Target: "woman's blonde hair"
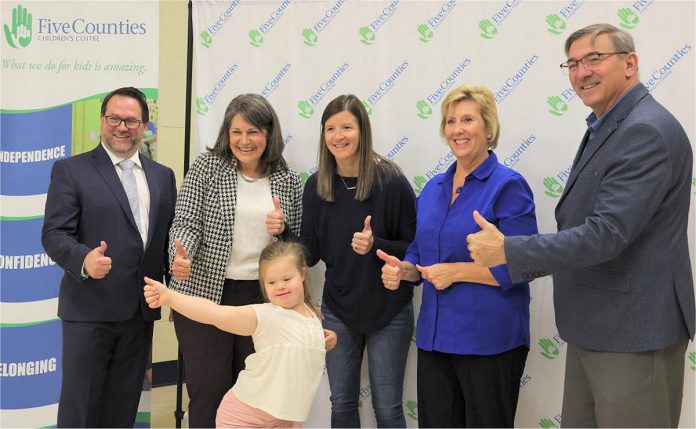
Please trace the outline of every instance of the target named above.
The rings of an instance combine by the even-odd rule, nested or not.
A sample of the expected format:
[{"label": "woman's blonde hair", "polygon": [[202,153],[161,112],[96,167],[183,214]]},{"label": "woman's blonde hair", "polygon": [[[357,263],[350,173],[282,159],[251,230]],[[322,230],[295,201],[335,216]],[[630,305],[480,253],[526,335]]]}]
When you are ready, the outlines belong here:
[{"label": "woman's blonde hair", "polygon": [[307,277],[308,267],[304,249],[301,244],[294,242],[289,242],[277,241],[266,246],[261,253],[259,260],[259,279],[261,292],[265,301],[270,302],[265,290],[263,276],[263,269],[264,265],[273,261],[281,257],[289,256],[293,259],[298,270],[304,273],[305,277],[303,281],[304,302],[321,320],[322,316],[318,306],[312,301],[307,282]]},{"label": "woman's blonde hair", "polygon": [[443,138],[449,109],[453,104],[463,100],[470,100],[475,102],[479,108],[480,112],[485,124],[486,130],[491,137],[487,140],[489,148],[492,150],[496,148],[500,137],[500,129],[495,98],[491,90],[482,86],[470,86],[465,84],[451,90],[444,99],[441,106],[441,116],[440,133]]}]

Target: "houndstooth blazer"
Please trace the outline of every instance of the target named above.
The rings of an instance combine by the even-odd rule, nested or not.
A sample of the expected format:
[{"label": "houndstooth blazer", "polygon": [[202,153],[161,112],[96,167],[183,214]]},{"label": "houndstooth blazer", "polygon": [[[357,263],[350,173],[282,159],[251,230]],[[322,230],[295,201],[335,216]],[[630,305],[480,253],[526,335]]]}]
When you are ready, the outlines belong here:
[{"label": "houndstooth blazer", "polygon": [[[219,304],[221,300],[227,264],[233,238],[238,184],[236,160],[230,161],[211,153],[205,153],[198,156],[185,177],[177,199],[174,219],[169,234],[170,239],[169,250],[170,267],[175,255],[174,239],[179,238],[187,252],[192,264],[189,280],[172,280],[170,287],[182,293],[205,298]],[[272,195],[278,195],[285,217],[286,224],[295,235],[299,235],[302,213],[302,184],[297,173],[289,169],[279,169],[269,176]]]}]

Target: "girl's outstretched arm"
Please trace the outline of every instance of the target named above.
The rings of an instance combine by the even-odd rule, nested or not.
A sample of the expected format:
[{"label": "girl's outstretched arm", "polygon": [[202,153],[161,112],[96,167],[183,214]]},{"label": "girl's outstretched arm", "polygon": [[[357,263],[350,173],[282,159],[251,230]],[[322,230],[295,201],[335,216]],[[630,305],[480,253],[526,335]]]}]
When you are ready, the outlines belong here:
[{"label": "girl's outstretched arm", "polygon": [[161,283],[145,277],[144,295],[149,307],[156,308],[166,305],[188,318],[198,322],[213,325],[224,331],[239,335],[249,336],[256,330],[258,321],[254,310],[249,305],[243,306],[222,306],[203,298],[185,295],[169,289]]}]

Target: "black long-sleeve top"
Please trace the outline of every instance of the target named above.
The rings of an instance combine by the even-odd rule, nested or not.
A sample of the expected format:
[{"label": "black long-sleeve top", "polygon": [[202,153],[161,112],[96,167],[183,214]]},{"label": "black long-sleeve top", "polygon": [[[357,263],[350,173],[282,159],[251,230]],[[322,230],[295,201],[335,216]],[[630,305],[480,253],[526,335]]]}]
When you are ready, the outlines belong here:
[{"label": "black long-sleeve top", "polygon": [[[347,189],[356,185],[357,178],[334,176],[335,202],[327,202],[321,199],[317,192],[317,178],[315,173],[305,183],[303,198],[303,216],[300,240],[307,250],[309,266],[313,266],[320,260],[324,260],[326,266],[323,302],[329,310],[354,331],[365,333],[385,327],[401,309],[411,300],[413,293],[413,284],[404,281],[395,292],[385,288],[381,279],[381,268],[385,263],[376,256],[377,248],[402,259],[415,234],[416,224],[415,195],[405,176],[393,174],[381,191],[377,192],[364,202],[354,199],[356,191]],[[372,215],[371,221],[374,243],[367,255],[356,254],[351,247],[352,235],[363,230],[365,218]]]}]

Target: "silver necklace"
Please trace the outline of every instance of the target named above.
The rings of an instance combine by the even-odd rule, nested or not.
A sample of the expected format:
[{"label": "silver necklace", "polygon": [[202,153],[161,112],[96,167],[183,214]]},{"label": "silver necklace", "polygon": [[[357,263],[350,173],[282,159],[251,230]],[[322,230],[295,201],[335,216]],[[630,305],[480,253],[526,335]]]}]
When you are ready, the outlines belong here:
[{"label": "silver necklace", "polygon": [[253,178],[249,178],[240,172],[239,174],[243,180],[247,183],[254,183],[258,181],[259,179],[259,177]]},{"label": "silver necklace", "polygon": [[346,183],[343,177],[339,175],[344,185],[347,190],[355,190],[357,187],[357,183],[355,186],[349,187]]}]

